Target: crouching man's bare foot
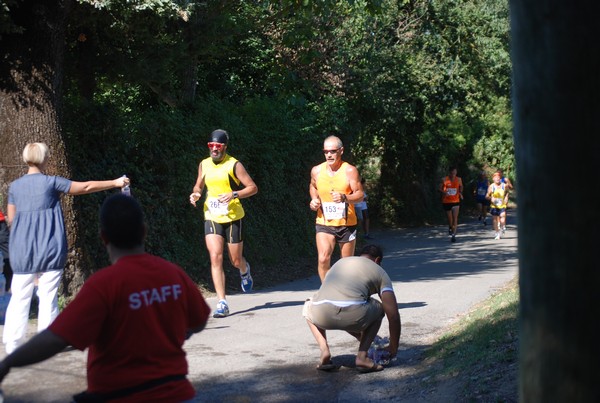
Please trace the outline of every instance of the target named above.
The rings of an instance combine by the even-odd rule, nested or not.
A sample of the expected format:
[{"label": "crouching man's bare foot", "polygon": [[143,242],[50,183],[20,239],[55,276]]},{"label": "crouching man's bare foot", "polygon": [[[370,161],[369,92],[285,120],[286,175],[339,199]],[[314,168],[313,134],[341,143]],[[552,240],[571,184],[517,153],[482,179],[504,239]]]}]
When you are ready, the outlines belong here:
[{"label": "crouching man's bare foot", "polygon": [[355,362],[357,371],[361,373],[365,373],[376,372],[382,371],[385,368],[381,365],[377,364],[370,359],[369,358],[361,359],[357,358]]},{"label": "crouching man's bare foot", "polygon": [[327,353],[322,353],[320,358],[320,362],[318,366],[317,367],[318,370],[325,371],[331,371],[339,369],[340,367],[334,364],[331,359],[331,355],[328,351]]}]

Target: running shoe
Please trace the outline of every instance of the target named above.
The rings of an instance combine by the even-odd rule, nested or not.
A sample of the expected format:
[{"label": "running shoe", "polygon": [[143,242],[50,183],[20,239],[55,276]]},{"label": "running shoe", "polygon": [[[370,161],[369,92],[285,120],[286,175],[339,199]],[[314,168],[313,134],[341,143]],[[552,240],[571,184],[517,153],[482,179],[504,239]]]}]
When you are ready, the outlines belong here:
[{"label": "running shoe", "polygon": [[241,274],[241,287],[243,291],[244,292],[248,292],[252,291],[253,285],[253,279],[251,275],[249,263],[246,261],[246,265],[247,271],[245,274]]},{"label": "running shoe", "polygon": [[497,240],[498,240],[502,237],[500,237],[500,232],[496,232],[495,235],[494,239]]},{"label": "running shoe", "polygon": [[506,231],[506,226],[503,226],[502,229],[502,234],[504,235]]},{"label": "running shoe", "polygon": [[449,228],[449,236],[452,236],[453,235],[452,228]]},{"label": "running shoe", "polygon": [[478,220],[481,221],[482,220],[482,216],[480,216],[482,215],[478,216]]},{"label": "running shoe", "polygon": [[487,224],[486,219],[483,220],[483,225],[486,226]]},{"label": "running shoe", "polygon": [[452,243],[456,242],[456,238],[454,234],[453,234],[451,238],[451,242],[454,242]]},{"label": "running shoe", "polygon": [[217,307],[213,315],[213,318],[223,318],[227,316],[229,316],[229,308],[227,302],[224,300],[220,300],[217,305]]}]

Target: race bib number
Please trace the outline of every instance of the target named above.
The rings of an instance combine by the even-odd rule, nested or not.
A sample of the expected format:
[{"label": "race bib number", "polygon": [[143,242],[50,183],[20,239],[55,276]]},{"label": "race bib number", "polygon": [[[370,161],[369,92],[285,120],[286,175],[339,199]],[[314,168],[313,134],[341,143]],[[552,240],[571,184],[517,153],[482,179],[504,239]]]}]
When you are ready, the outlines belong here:
[{"label": "race bib number", "polygon": [[218,198],[208,198],[207,201],[208,210],[210,211],[211,215],[218,216],[223,216],[227,215],[229,211],[228,207],[228,203],[224,203],[220,202]]},{"label": "race bib number", "polygon": [[457,188],[448,188],[446,192],[448,196],[455,196],[457,193]]},{"label": "race bib number", "polygon": [[486,195],[487,191],[487,189],[485,188],[479,188],[477,192],[478,195],[482,196]]},{"label": "race bib number", "polygon": [[327,220],[331,220],[342,219],[346,217],[346,203],[342,202],[338,203],[332,202],[322,202],[322,208],[324,215]]},{"label": "race bib number", "polygon": [[503,199],[499,198],[495,198],[494,201],[494,205],[499,206],[501,206],[503,203]]}]

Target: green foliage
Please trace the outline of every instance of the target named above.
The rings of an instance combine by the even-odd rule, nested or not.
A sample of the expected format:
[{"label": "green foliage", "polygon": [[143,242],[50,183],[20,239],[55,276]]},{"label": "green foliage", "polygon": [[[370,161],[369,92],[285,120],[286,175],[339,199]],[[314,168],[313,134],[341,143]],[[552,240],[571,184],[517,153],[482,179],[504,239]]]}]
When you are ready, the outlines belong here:
[{"label": "green foliage", "polygon": [[458,4],[452,1],[418,2],[387,1],[380,14],[353,16],[338,31],[338,56],[349,65],[346,93],[348,113],[354,120],[351,126],[356,129],[354,148],[355,154],[364,170],[375,165],[378,169],[369,169],[370,182],[374,189],[371,205],[383,224],[418,223],[440,209],[436,189],[440,178],[452,164],[458,167],[461,174],[469,176],[470,165],[492,165],[485,154],[475,163],[472,157],[473,147],[485,136],[501,134],[508,154],[512,151],[510,133],[505,131],[510,115],[510,103],[497,101],[508,99],[510,84],[510,61],[508,51],[508,11],[506,2],[476,1]]},{"label": "green foliage", "polygon": [[[189,204],[189,195],[196,180],[198,163],[209,155],[205,145],[209,134],[215,128],[225,128],[230,134],[230,153],[242,162],[259,187],[259,194],[242,201],[247,214],[245,253],[257,271],[315,253],[312,244],[314,238],[311,213],[307,206],[310,169],[315,160],[305,158],[320,149],[321,138],[311,134],[306,128],[311,126],[312,116],[271,99],[252,98],[239,106],[219,99],[207,98],[197,101],[192,110],[181,111],[162,106],[148,106],[142,109],[131,101],[136,99],[137,88],[128,91],[108,91],[94,104],[79,103],[78,99],[71,99],[66,118],[69,152],[75,177],[79,180],[114,178],[126,173],[132,182],[132,194],[143,204],[149,229],[146,245],[147,250],[180,264],[193,278],[206,286],[211,285],[209,260],[204,245],[204,231],[201,205],[195,209]],[[105,252],[98,241],[96,225],[84,225],[83,235],[89,248],[89,274],[106,264]],[[96,223],[98,208],[106,194],[93,194],[76,199],[81,223]],[[235,276],[230,283],[237,284]]]},{"label": "green foliage", "polygon": [[[510,106],[510,69],[507,2],[488,0],[453,1],[449,0],[313,1],[250,2],[217,0],[181,2],[161,0],[82,0],[73,4],[66,31],[64,137],[75,180],[114,178],[125,173],[132,178],[133,193],[145,207],[150,228],[149,250],[181,263],[198,281],[211,282],[202,233],[202,213],[187,203],[200,161],[207,153],[204,143],[211,130],[222,127],[231,133],[230,152],[244,164],[259,186],[259,194],[242,202],[248,212],[247,255],[254,265],[273,266],[314,254],[313,213],[307,208],[310,167],[321,161],[321,141],[328,134],[338,135],[346,146],[344,158],[356,165],[367,182],[373,225],[417,224],[443,218],[436,190],[441,176],[454,164],[466,183],[477,169],[514,168]],[[95,229],[97,210],[105,194],[74,198],[90,273],[107,262]]]},{"label": "green foliage", "polygon": [[198,71],[207,65],[209,71],[217,71],[218,62],[235,56],[243,33],[248,33],[253,18],[237,18],[237,13],[243,10],[237,1],[196,1],[183,3],[171,1],[141,1],[133,2],[122,0],[118,1],[82,1],[72,10],[67,33],[67,44],[71,50],[67,55],[68,74],[76,78],[85,97],[92,97],[83,91],[99,79],[109,79],[115,83],[139,85],[159,101],[174,107],[182,107],[192,102],[198,85],[207,71]]},{"label": "green foliage", "polygon": [[512,135],[512,115],[507,112],[508,99],[504,98],[499,98],[482,117],[481,125],[485,130],[474,145],[472,157],[472,163],[477,166],[494,171],[499,168],[503,169],[505,174],[514,175],[515,171],[514,146]]}]

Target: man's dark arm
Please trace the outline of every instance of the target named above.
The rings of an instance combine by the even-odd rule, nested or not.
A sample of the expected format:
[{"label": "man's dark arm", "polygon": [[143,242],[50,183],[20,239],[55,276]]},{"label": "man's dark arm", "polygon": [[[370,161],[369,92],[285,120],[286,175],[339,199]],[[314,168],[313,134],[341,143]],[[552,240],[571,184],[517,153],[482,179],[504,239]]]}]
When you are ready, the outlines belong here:
[{"label": "man's dark arm", "polygon": [[6,357],[0,364],[0,383],[4,378],[12,367],[21,367],[37,363],[45,360],[55,355],[65,349],[68,345],[67,341],[47,329],[32,338],[25,344]]},{"label": "man's dark arm", "polygon": [[386,291],[381,294],[381,298],[384,311],[389,323],[389,337],[390,341],[389,348],[392,357],[396,356],[399,346],[399,342],[401,331],[401,321],[396,298],[394,292]]}]

